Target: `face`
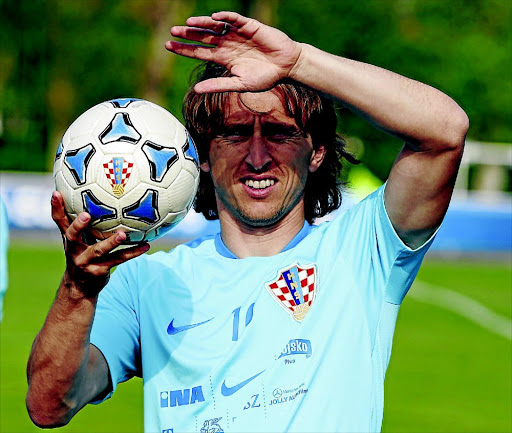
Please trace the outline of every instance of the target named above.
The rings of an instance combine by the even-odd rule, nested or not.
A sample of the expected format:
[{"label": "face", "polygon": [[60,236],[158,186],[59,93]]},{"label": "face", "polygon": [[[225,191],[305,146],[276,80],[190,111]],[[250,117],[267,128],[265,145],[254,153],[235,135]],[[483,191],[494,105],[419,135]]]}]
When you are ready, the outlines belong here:
[{"label": "face", "polygon": [[258,227],[273,225],[287,215],[294,214],[304,220],[304,190],[308,174],[317,170],[324,158],[324,148],[313,149],[311,137],[302,133],[297,126],[295,120],[286,113],[282,96],[277,89],[265,92],[257,93],[231,94],[229,115],[226,120],[223,133],[210,142],[209,160],[200,167],[211,174],[215,188],[219,214],[221,218],[227,213],[237,221],[249,226]]}]

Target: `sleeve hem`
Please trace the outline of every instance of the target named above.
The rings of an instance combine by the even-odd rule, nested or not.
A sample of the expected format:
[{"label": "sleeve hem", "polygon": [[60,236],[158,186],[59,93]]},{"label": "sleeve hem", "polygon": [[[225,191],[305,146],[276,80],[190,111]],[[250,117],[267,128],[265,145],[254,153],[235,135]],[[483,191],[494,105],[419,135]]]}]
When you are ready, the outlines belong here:
[{"label": "sleeve hem", "polygon": [[415,248],[412,248],[405,244],[396,231],[391,221],[388,213],[386,208],[385,199],[385,195],[384,193],[387,186],[387,180],[381,191],[381,195],[380,200],[382,204],[383,215],[383,219],[386,224],[391,228],[391,231],[395,240],[399,245],[402,252],[409,253],[417,253],[430,246],[442,225],[442,223],[438,226],[432,235],[419,246]]},{"label": "sleeve hem", "polygon": [[111,371],[107,358],[102,350],[96,344],[92,343],[89,343],[94,346],[95,346],[102,355],[105,360],[108,369],[109,383],[112,389],[105,395],[99,398],[90,401],[89,404],[93,404],[96,405],[101,403],[104,401],[108,400],[113,394],[115,390],[115,388],[117,384],[113,381],[111,373]]}]

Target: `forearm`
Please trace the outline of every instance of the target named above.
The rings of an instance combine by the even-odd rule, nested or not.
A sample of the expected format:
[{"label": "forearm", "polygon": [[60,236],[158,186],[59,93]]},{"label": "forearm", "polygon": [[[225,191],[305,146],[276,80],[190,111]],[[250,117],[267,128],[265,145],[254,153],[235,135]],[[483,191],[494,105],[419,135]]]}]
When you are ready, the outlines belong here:
[{"label": "forearm", "polygon": [[411,150],[430,151],[443,151],[448,148],[460,146],[463,142],[468,122],[466,114],[450,97],[432,87],[376,66],[332,55],[309,45],[301,44],[302,51],[299,60],[291,73],[292,78],[329,95],[357,113],[374,125],[406,142]]},{"label": "forearm", "polygon": [[419,247],[432,235],[441,222],[449,204],[469,124],[466,114],[450,97],[432,87],[375,66],[332,55],[308,45],[301,44],[302,50],[292,74],[294,79],[329,95],[361,116],[375,126],[404,141],[405,145],[399,155],[389,175],[385,195],[386,208],[391,221],[400,238],[411,248]]},{"label": "forearm", "polygon": [[62,195],[56,191],[52,196],[52,217],[58,226],[63,238],[67,267],[53,304],[48,314],[43,327],[35,339],[28,362],[27,373],[29,387],[26,398],[27,408],[34,423],[43,427],[54,427],[65,424],[86,404],[109,390],[109,373],[108,366],[101,352],[89,342],[90,334],[95,313],[98,295],[109,281],[111,268],[142,254],[150,248],[146,243],[130,248],[113,251],[126,240],[126,235],[122,232],[89,246],[83,242],[83,235],[87,230],[91,218],[90,214],[82,213],[71,223],[66,213]]},{"label": "forearm", "polygon": [[32,420],[37,424],[43,426],[54,426],[66,424],[77,411],[103,390],[94,388],[96,383],[105,383],[105,379],[101,380],[88,380],[91,366],[89,337],[95,311],[97,296],[87,298],[65,275],[59,288],[57,295],[44,324],[34,342],[28,363],[27,372],[29,386],[27,396],[27,407]]}]

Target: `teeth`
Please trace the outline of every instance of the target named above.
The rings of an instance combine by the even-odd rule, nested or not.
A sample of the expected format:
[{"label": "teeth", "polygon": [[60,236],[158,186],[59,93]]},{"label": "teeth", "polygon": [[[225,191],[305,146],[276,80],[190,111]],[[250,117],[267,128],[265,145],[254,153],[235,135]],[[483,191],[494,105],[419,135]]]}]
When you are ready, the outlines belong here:
[{"label": "teeth", "polygon": [[255,180],[256,181],[250,180],[246,180],[245,183],[248,186],[255,189],[261,189],[269,187],[273,185],[274,185],[275,181],[271,179],[267,179],[263,180],[259,180],[261,181]]}]

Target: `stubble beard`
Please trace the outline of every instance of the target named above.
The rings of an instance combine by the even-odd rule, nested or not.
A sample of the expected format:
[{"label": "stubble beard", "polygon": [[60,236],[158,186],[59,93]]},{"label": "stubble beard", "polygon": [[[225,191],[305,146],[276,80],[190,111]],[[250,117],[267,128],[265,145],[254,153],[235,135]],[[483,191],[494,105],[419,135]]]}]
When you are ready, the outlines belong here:
[{"label": "stubble beard", "polygon": [[279,222],[288,212],[284,209],[281,208],[274,212],[268,217],[254,217],[249,215],[241,209],[237,209],[237,213],[238,219],[248,226],[261,228],[262,227],[268,227],[273,225]]},{"label": "stubble beard", "polygon": [[256,212],[251,212],[250,205],[245,206],[245,207],[230,203],[228,199],[217,193],[217,198],[218,208],[220,203],[222,203],[222,207],[236,220],[241,222],[245,225],[249,227],[255,228],[270,227],[276,224],[280,221],[294,209],[303,197],[304,191],[303,191],[297,195],[288,207],[281,206],[275,209],[270,209],[263,213],[267,215],[255,215]]}]

